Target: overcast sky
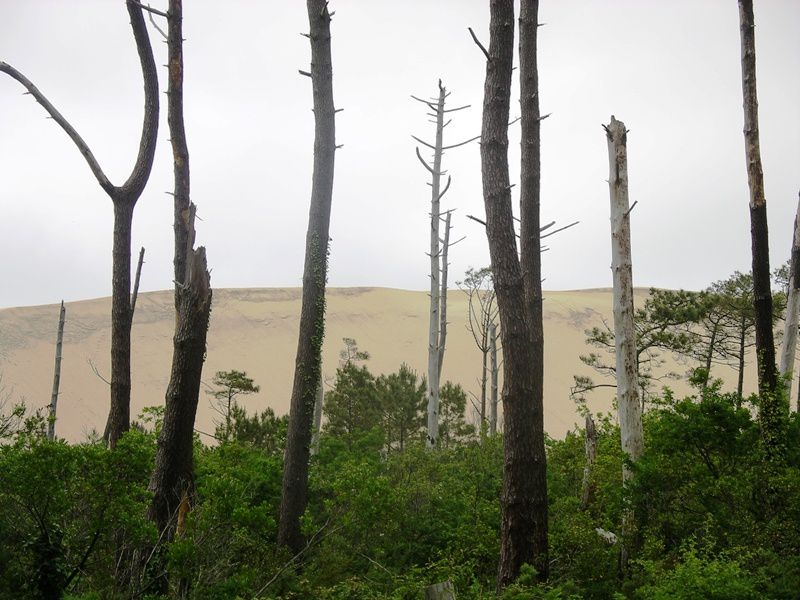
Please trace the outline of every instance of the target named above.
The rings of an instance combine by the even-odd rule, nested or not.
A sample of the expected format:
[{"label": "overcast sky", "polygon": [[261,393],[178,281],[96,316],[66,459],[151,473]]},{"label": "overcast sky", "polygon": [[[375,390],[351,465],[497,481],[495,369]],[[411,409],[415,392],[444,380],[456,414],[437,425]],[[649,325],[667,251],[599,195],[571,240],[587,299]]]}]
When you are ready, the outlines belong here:
[{"label": "overcast sky", "polygon": [[[749,220],[742,123],[738,13],[734,0],[541,0],[539,52],[541,110],[550,116],[542,127],[542,220],[581,224],[550,239],[542,261],[546,289],[605,287],[611,284],[606,141],[601,125],[613,114],[628,126],[630,197],[639,202],[632,214],[634,284],[698,290],[736,270],[749,270]],[[300,286],[312,167],[313,120],[310,80],[298,74],[310,61],[305,3],[299,0],[195,0],[185,3],[185,110],[191,160],[192,198],[198,207],[197,243],[206,246],[214,287]],[[336,157],[329,285],[427,289],[429,175],[416,160],[411,135],[434,138],[423,107],[408,96],[434,96],[439,77],[451,92],[450,107],[471,103],[472,108],[454,114],[444,143],[455,143],[479,133],[485,60],[466,32],[470,25],[488,45],[488,2],[484,0],[332,0],[333,61],[338,143],[344,144]],[[0,308],[110,295],[112,204],[69,139],[16,82],[0,73]],[[126,180],[135,158],[141,128],[142,78],[123,0],[0,0],[0,58],[23,71],[80,131],[114,184]],[[800,180],[800,1],[756,0],[755,12],[761,135],[773,266],[787,260]],[[155,168],[134,216],[133,255],[146,246],[142,291],[172,287],[171,159],[164,100]],[[478,145],[474,143],[445,153],[444,166],[454,179],[442,207],[456,208],[453,237],[468,237],[451,250],[451,279],[489,262],[483,229],[465,215],[483,216]],[[518,171],[518,124],[510,129],[512,179]],[[166,63],[166,45],[151,27],[157,65]]]}]

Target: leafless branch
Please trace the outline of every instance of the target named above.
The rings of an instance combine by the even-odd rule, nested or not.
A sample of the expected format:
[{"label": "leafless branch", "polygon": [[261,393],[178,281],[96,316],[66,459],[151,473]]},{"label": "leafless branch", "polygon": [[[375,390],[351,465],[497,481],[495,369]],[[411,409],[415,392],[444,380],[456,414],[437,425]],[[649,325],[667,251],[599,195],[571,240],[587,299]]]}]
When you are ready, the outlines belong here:
[{"label": "leafless branch", "polygon": [[150,21],[153,26],[162,36],[166,41],[168,38],[168,36],[166,32],[164,32],[162,28],[157,24],[153,16],[153,12],[148,11],[148,17]]},{"label": "leafless branch", "polygon": [[311,78],[311,73],[303,70],[298,70],[299,74]]},{"label": "leafless branch", "polygon": [[87,362],[96,376],[105,383],[110,386],[111,385],[110,381],[109,381],[101,375],[99,371],[90,358],[87,358]]},{"label": "leafless branch", "polygon": [[141,3],[136,0],[126,0],[131,4],[137,6],[143,10],[156,15],[166,18],[168,18],[168,13],[159,10],[151,7],[149,5],[145,5]]},{"label": "leafless branch", "polygon": [[138,262],[136,271],[134,284],[132,296],[131,301],[131,319],[134,313],[137,299],[141,273],[144,257],[145,252],[145,248],[143,246],[140,250]]},{"label": "leafless branch", "polygon": [[429,166],[427,162],[425,161],[421,155],[418,147],[415,148],[416,151],[416,155],[425,168],[432,174],[434,173],[434,172],[433,168]]},{"label": "leafless branch", "polygon": [[441,199],[445,194],[448,190],[451,184],[451,178],[448,174],[448,177],[447,182],[443,190],[439,195],[438,199],[441,200]]},{"label": "leafless branch", "polygon": [[468,26],[468,30],[472,38],[475,43],[481,50],[484,54],[487,60],[487,61],[491,61],[490,55],[487,50],[478,39],[472,28]]},{"label": "leafless branch", "polygon": [[418,142],[431,149],[436,150],[435,146],[428,143],[413,135],[411,137]]},{"label": "leafless branch", "polygon": [[540,237],[540,239],[543,239],[572,227],[580,223],[580,221],[576,221],[568,225],[555,230]]},{"label": "leafless branch", "polygon": [[486,222],[474,216],[470,215],[466,215],[467,217],[468,218],[479,223],[484,226],[486,226]]},{"label": "leafless branch", "polygon": [[464,141],[456,144],[445,146],[441,149],[444,151],[445,150],[456,148],[467,144],[471,142],[481,138],[481,135],[479,135]]}]

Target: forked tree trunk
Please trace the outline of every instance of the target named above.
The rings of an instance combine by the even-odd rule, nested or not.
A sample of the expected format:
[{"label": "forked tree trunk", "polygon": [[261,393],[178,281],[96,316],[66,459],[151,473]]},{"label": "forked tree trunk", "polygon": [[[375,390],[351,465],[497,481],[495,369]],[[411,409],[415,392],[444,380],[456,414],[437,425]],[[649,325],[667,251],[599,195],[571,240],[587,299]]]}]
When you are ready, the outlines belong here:
[{"label": "forked tree trunk", "polygon": [[149,177],[153,162],[157,138],[159,105],[157,73],[142,9],[138,3],[128,0],[126,4],[142,70],[145,96],[143,124],[138,155],[131,174],[122,186],[114,186],[106,176],[87,144],[72,126],[29,79],[8,64],[0,61],[0,72],[4,72],[22,84],[67,134],[83,156],[99,184],[111,199],[114,207],[114,220],[112,262],[111,387],[110,410],[105,429],[104,438],[112,449],[130,425],[130,332],[132,311],[130,301],[130,243],[133,212],[136,203],[143,191]]},{"label": "forked tree trunk", "polygon": [[[501,543],[497,587],[500,591],[518,576],[523,564],[532,564],[537,570],[541,579],[548,574],[546,488],[543,483],[544,455],[539,453],[538,411],[536,389],[542,383],[534,381],[536,368],[542,358],[536,356],[531,329],[532,324],[520,260],[518,256],[511,199],[508,162],[508,126],[514,46],[514,4],[512,0],[491,0],[490,5],[490,40],[487,59],[483,106],[481,157],[483,193],[486,212],[486,229],[499,311],[504,360],[504,464],[501,503]],[[523,181],[529,186],[530,162],[523,162]],[[534,30],[536,26],[535,8],[526,7],[525,19],[532,19]],[[528,62],[521,75],[524,81],[533,76],[531,66]],[[534,118],[523,97],[523,117]],[[526,44],[535,43],[527,30]],[[523,141],[523,152],[528,151]]]},{"label": "forked tree trunk", "polygon": [[57,416],[57,404],[59,392],[62,354],[63,335],[65,320],[65,307],[62,299],[60,307],[56,346],[53,385],[51,396],[51,401],[49,409],[48,428],[47,438],[52,442],[55,438],[55,423]]},{"label": "forked tree trunk", "polygon": [[767,458],[777,458],[783,454],[782,416],[785,411],[782,400],[782,395],[778,393],[778,381],[773,330],[773,309],[769,255],[767,209],[760,152],[755,52],[753,0],[739,0],[745,149],[750,197],[749,203],[750,211],[753,286],[754,296],[756,354],[757,355],[761,434]]},{"label": "forked tree trunk", "polygon": [[[613,290],[613,308],[617,383],[616,390],[622,449],[627,458],[635,462],[641,455],[643,450],[643,435],[641,406],[638,395],[638,380],[632,273],[630,230],[630,212],[628,186],[626,135],[627,131],[623,122],[616,120],[612,114],[610,125],[605,127],[608,143],[610,172],[608,181],[610,192]],[[623,516],[623,539],[634,529],[633,516],[628,510]],[[629,543],[626,538],[622,546],[621,564],[624,569],[627,565],[627,552]],[[624,464],[623,469],[623,485],[627,485],[633,476],[632,471]]]},{"label": "forked tree trunk", "polygon": [[[798,332],[798,318],[800,314],[800,201],[799,203],[794,223],[789,278],[789,285],[783,338],[780,359],[780,373],[786,379],[787,393],[787,398],[791,392],[793,368],[795,362]],[[797,409],[800,411],[800,404]]]},{"label": "forked tree trunk", "polygon": [[[153,495],[149,513],[164,541],[173,540],[181,513],[184,517],[194,501],[193,433],[206,349],[206,340],[211,308],[212,292],[204,247],[194,249],[195,234],[194,223],[196,209],[190,198],[190,179],[189,156],[184,125],[183,105],[182,0],[170,0],[168,12],[168,72],[169,76],[168,117],[174,160],[175,301],[176,315],[172,367],[166,395],[164,419],[157,446],[154,469],[149,487]],[[166,580],[162,578],[161,590]]]},{"label": "forked tree trunk", "polygon": [[497,431],[497,421],[498,417],[497,413],[498,405],[498,376],[497,343],[497,334],[496,325],[492,323],[489,329],[489,340],[490,368],[491,372],[490,387],[491,391],[490,400],[489,435],[494,436]]},{"label": "forked tree trunk", "polygon": [[312,81],[315,125],[314,160],[310,213],[306,243],[301,316],[284,465],[278,534],[278,543],[296,553],[303,547],[303,538],[300,528],[300,519],[307,505],[309,455],[316,393],[319,386],[321,367],[321,354],[325,322],[325,291],[330,218],[334,172],[335,138],[335,110],[333,101],[330,18],[326,0],[307,0],[312,55],[310,76]]}]

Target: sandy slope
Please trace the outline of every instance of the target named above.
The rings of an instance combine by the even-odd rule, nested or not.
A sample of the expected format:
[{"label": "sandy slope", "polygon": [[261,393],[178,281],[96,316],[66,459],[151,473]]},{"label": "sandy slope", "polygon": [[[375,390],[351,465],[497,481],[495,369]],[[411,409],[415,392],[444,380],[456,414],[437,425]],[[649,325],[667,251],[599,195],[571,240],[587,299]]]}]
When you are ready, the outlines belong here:
[{"label": "sandy slope", "polygon": [[[249,410],[271,406],[278,414],[288,411],[300,308],[300,289],[215,289],[204,381],[209,381],[216,370],[243,369],[261,385],[261,392],[244,400]],[[393,372],[404,362],[424,374],[427,355],[427,293],[378,288],[340,288],[329,290],[327,330],[323,356],[325,377],[333,383],[343,336],[355,338],[360,348],[372,354],[368,366],[374,373]],[[67,303],[57,435],[74,441],[82,439],[92,428],[102,430],[108,410],[108,386],[92,372],[90,360],[107,379],[109,375],[110,319],[110,298]],[[545,404],[546,430],[553,436],[563,436],[577,420],[574,404],[568,396],[573,373],[591,374],[577,357],[589,350],[584,344],[584,330],[610,317],[611,295],[609,290],[546,292],[544,307],[546,351]],[[17,398],[25,398],[31,407],[43,407],[50,402],[58,305],[0,309],[0,370],[3,385]],[[137,303],[133,329],[132,381],[132,414],[138,414],[142,407],[162,403],[171,365],[173,314],[171,291],[142,294]],[[455,289],[449,296],[448,316],[451,321],[442,379],[460,383],[477,395],[480,355],[466,329],[467,297]],[[213,432],[213,412],[205,395],[200,400],[197,429]],[[591,410],[609,410],[612,391],[597,390],[590,403]],[[672,364],[668,368],[683,373],[687,366]],[[639,290],[636,297],[640,302],[645,293]],[[679,392],[687,389],[675,384]]]}]

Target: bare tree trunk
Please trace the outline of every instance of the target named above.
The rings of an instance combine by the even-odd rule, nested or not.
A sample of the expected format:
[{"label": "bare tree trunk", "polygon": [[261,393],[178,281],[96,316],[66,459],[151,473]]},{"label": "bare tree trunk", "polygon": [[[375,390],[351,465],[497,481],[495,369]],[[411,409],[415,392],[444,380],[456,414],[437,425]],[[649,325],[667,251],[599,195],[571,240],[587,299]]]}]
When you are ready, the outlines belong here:
[{"label": "bare tree trunk", "polygon": [[783,340],[781,349],[780,366],[780,374],[786,378],[787,386],[787,398],[791,391],[792,376],[795,361],[798,333],[798,318],[800,314],[800,201],[794,223],[793,238],[790,263],[789,284]]},{"label": "bare tree trunk", "polygon": [[596,458],[597,448],[597,434],[595,424],[590,413],[585,416],[585,454],[586,464],[584,470],[582,484],[581,505],[584,510],[588,507],[594,495],[595,485],[592,479],[592,472]]},{"label": "bare tree trunk", "polygon": [[445,232],[442,240],[441,253],[442,260],[441,267],[440,297],[439,295],[440,315],[437,365],[438,371],[437,378],[440,382],[446,345],[447,331],[447,304],[448,282],[448,254],[450,242],[451,216],[453,211],[447,211],[445,219]]},{"label": "bare tree trunk", "polygon": [[[523,272],[517,250],[511,201],[508,161],[508,126],[514,45],[514,4],[512,0],[491,0],[490,5],[490,41],[487,56],[483,108],[481,154],[483,192],[486,211],[486,229],[499,310],[504,359],[504,465],[501,501],[501,546],[497,584],[498,592],[516,578],[523,564],[532,564],[542,579],[548,575],[546,486],[543,481],[544,457],[539,448],[538,414],[541,409],[541,396],[536,395],[542,381],[534,381],[541,361],[531,329],[535,326],[529,310],[534,301],[523,280]],[[526,40],[520,51],[527,62],[521,73],[524,86],[535,79],[529,46],[535,43],[526,29]],[[532,186],[534,168],[529,160],[523,160],[523,186]],[[523,217],[531,219],[537,193],[533,189],[526,191],[531,204],[524,202]],[[538,249],[538,239],[534,233],[525,243],[524,258],[529,267],[531,243]],[[535,7],[526,6],[523,19],[536,25]],[[527,103],[523,92],[523,118],[538,120]],[[532,150],[526,143],[529,137],[523,132],[523,154]],[[529,223],[523,225],[523,235],[531,235]],[[532,55],[535,63],[535,48]]]},{"label": "bare tree trunk", "polygon": [[163,425],[158,441],[154,468],[149,487],[153,494],[149,515],[167,541],[173,540],[178,522],[179,508],[184,502],[184,517],[194,500],[193,433],[206,349],[206,340],[211,308],[212,292],[204,247],[194,249],[195,234],[194,223],[196,209],[190,198],[190,173],[188,148],[184,124],[183,105],[182,0],[170,0],[168,12],[168,53],[169,57],[168,118],[174,161],[174,214],[179,220],[174,223],[175,239],[175,291],[176,321],[171,374],[167,390]]},{"label": "bare tree trunk", "polygon": [[[634,315],[630,229],[626,137],[627,131],[623,122],[616,120],[612,115],[610,124],[605,127],[608,142],[610,171],[609,178],[611,213],[614,334],[616,350],[617,399],[622,449],[627,458],[634,461],[639,458],[643,450],[643,435],[641,406],[638,396],[638,377]],[[623,516],[623,539],[634,529],[633,515],[627,510]],[[624,569],[627,565],[629,541],[625,540],[622,545],[621,564]],[[634,474],[627,466],[623,466],[623,485],[627,485]]]},{"label": "bare tree trunk", "polygon": [[132,219],[134,207],[148,180],[153,162],[157,137],[159,105],[157,72],[141,7],[131,0],[127,0],[126,4],[142,70],[145,96],[143,125],[138,155],[131,174],[122,186],[114,186],[106,176],[87,144],[67,120],[23,74],[4,62],[0,62],[0,70],[20,82],[67,134],[81,153],[99,184],[111,199],[114,207],[114,226],[112,260],[112,295],[111,392],[110,409],[104,437],[112,449],[121,435],[130,428],[130,328],[131,318],[130,295],[130,243]]},{"label": "bare tree trunk", "polygon": [[310,455],[313,456],[319,453],[321,432],[321,424],[324,400],[324,390],[321,376],[315,399],[314,412],[314,427],[313,431],[310,451]]},{"label": "bare tree trunk", "polygon": [[[480,427],[481,435],[483,435],[484,429],[487,425],[487,384],[489,372],[488,360],[490,349],[487,345],[486,350],[482,351],[481,391],[480,400]],[[486,344],[490,343],[487,339]]]},{"label": "bare tree trunk", "polygon": [[497,427],[498,389],[498,372],[497,349],[497,336],[496,325],[492,323],[489,330],[491,381],[490,412],[489,425],[489,435],[494,436],[497,431]]},{"label": "bare tree trunk", "polygon": [[745,350],[746,338],[746,317],[743,315],[741,319],[739,335],[738,365],[737,382],[737,396],[740,404],[743,397],[743,382],[745,366]]},{"label": "bare tree trunk", "polygon": [[775,458],[783,453],[782,415],[785,411],[779,394],[773,330],[773,308],[769,259],[767,210],[760,153],[755,53],[753,0],[739,0],[739,6],[745,147],[750,198],[750,212],[756,348],[760,402],[760,419],[762,439],[768,459]]},{"label": "bare tree trunk", "polygon": [[321,354],[325,322],[325,292],[330,216],[333,186],[335,145],[335,110],[333,101],[330,18],[326,0],[307,0],[312,55],[310,76],[312,81],[315,122],[314,164],[309,222],[306,244],[300,329],[290,409],[290,417],[285,454],[278,538],[279,545],[287,546],[294,554],[303,548],[300,520],[307,503],[309,449],[312,432],[314,405],[321,372]]},{"label": "bare tree trunk", "polygon": [[62,299],[60,307],[60,312],[57,336],[55,359],[53,385],[51,396],[51,401],[49,409],[48,428],[47,438],[52,442],[55,438],[55,423],[57,416],[57,405],[60,383],[63,335],[65,320],[65,307]]},{"label": "bare tree trunk", "polygon": [[145,248],[143,246],[140,250],[134,282],[131,300],[131,320],[135,312],[135,308],[138,296],[139,287],[145,252]]},{"label": "bare tree trunk", "polygon": [[439,80],[439,94],[435,112],[436,118],[436,132],[433,165],[431,173],[431,221],[429,254],[430,262],[430,292],[429,321],[427,394],[428,398],[427,413],[427,429],[426,446],[431,447],[437,446],[439,435],[439,390],[440,304],[440,242],[439,238],[442,147],[443,143],[444,109],[446,91]]}]

